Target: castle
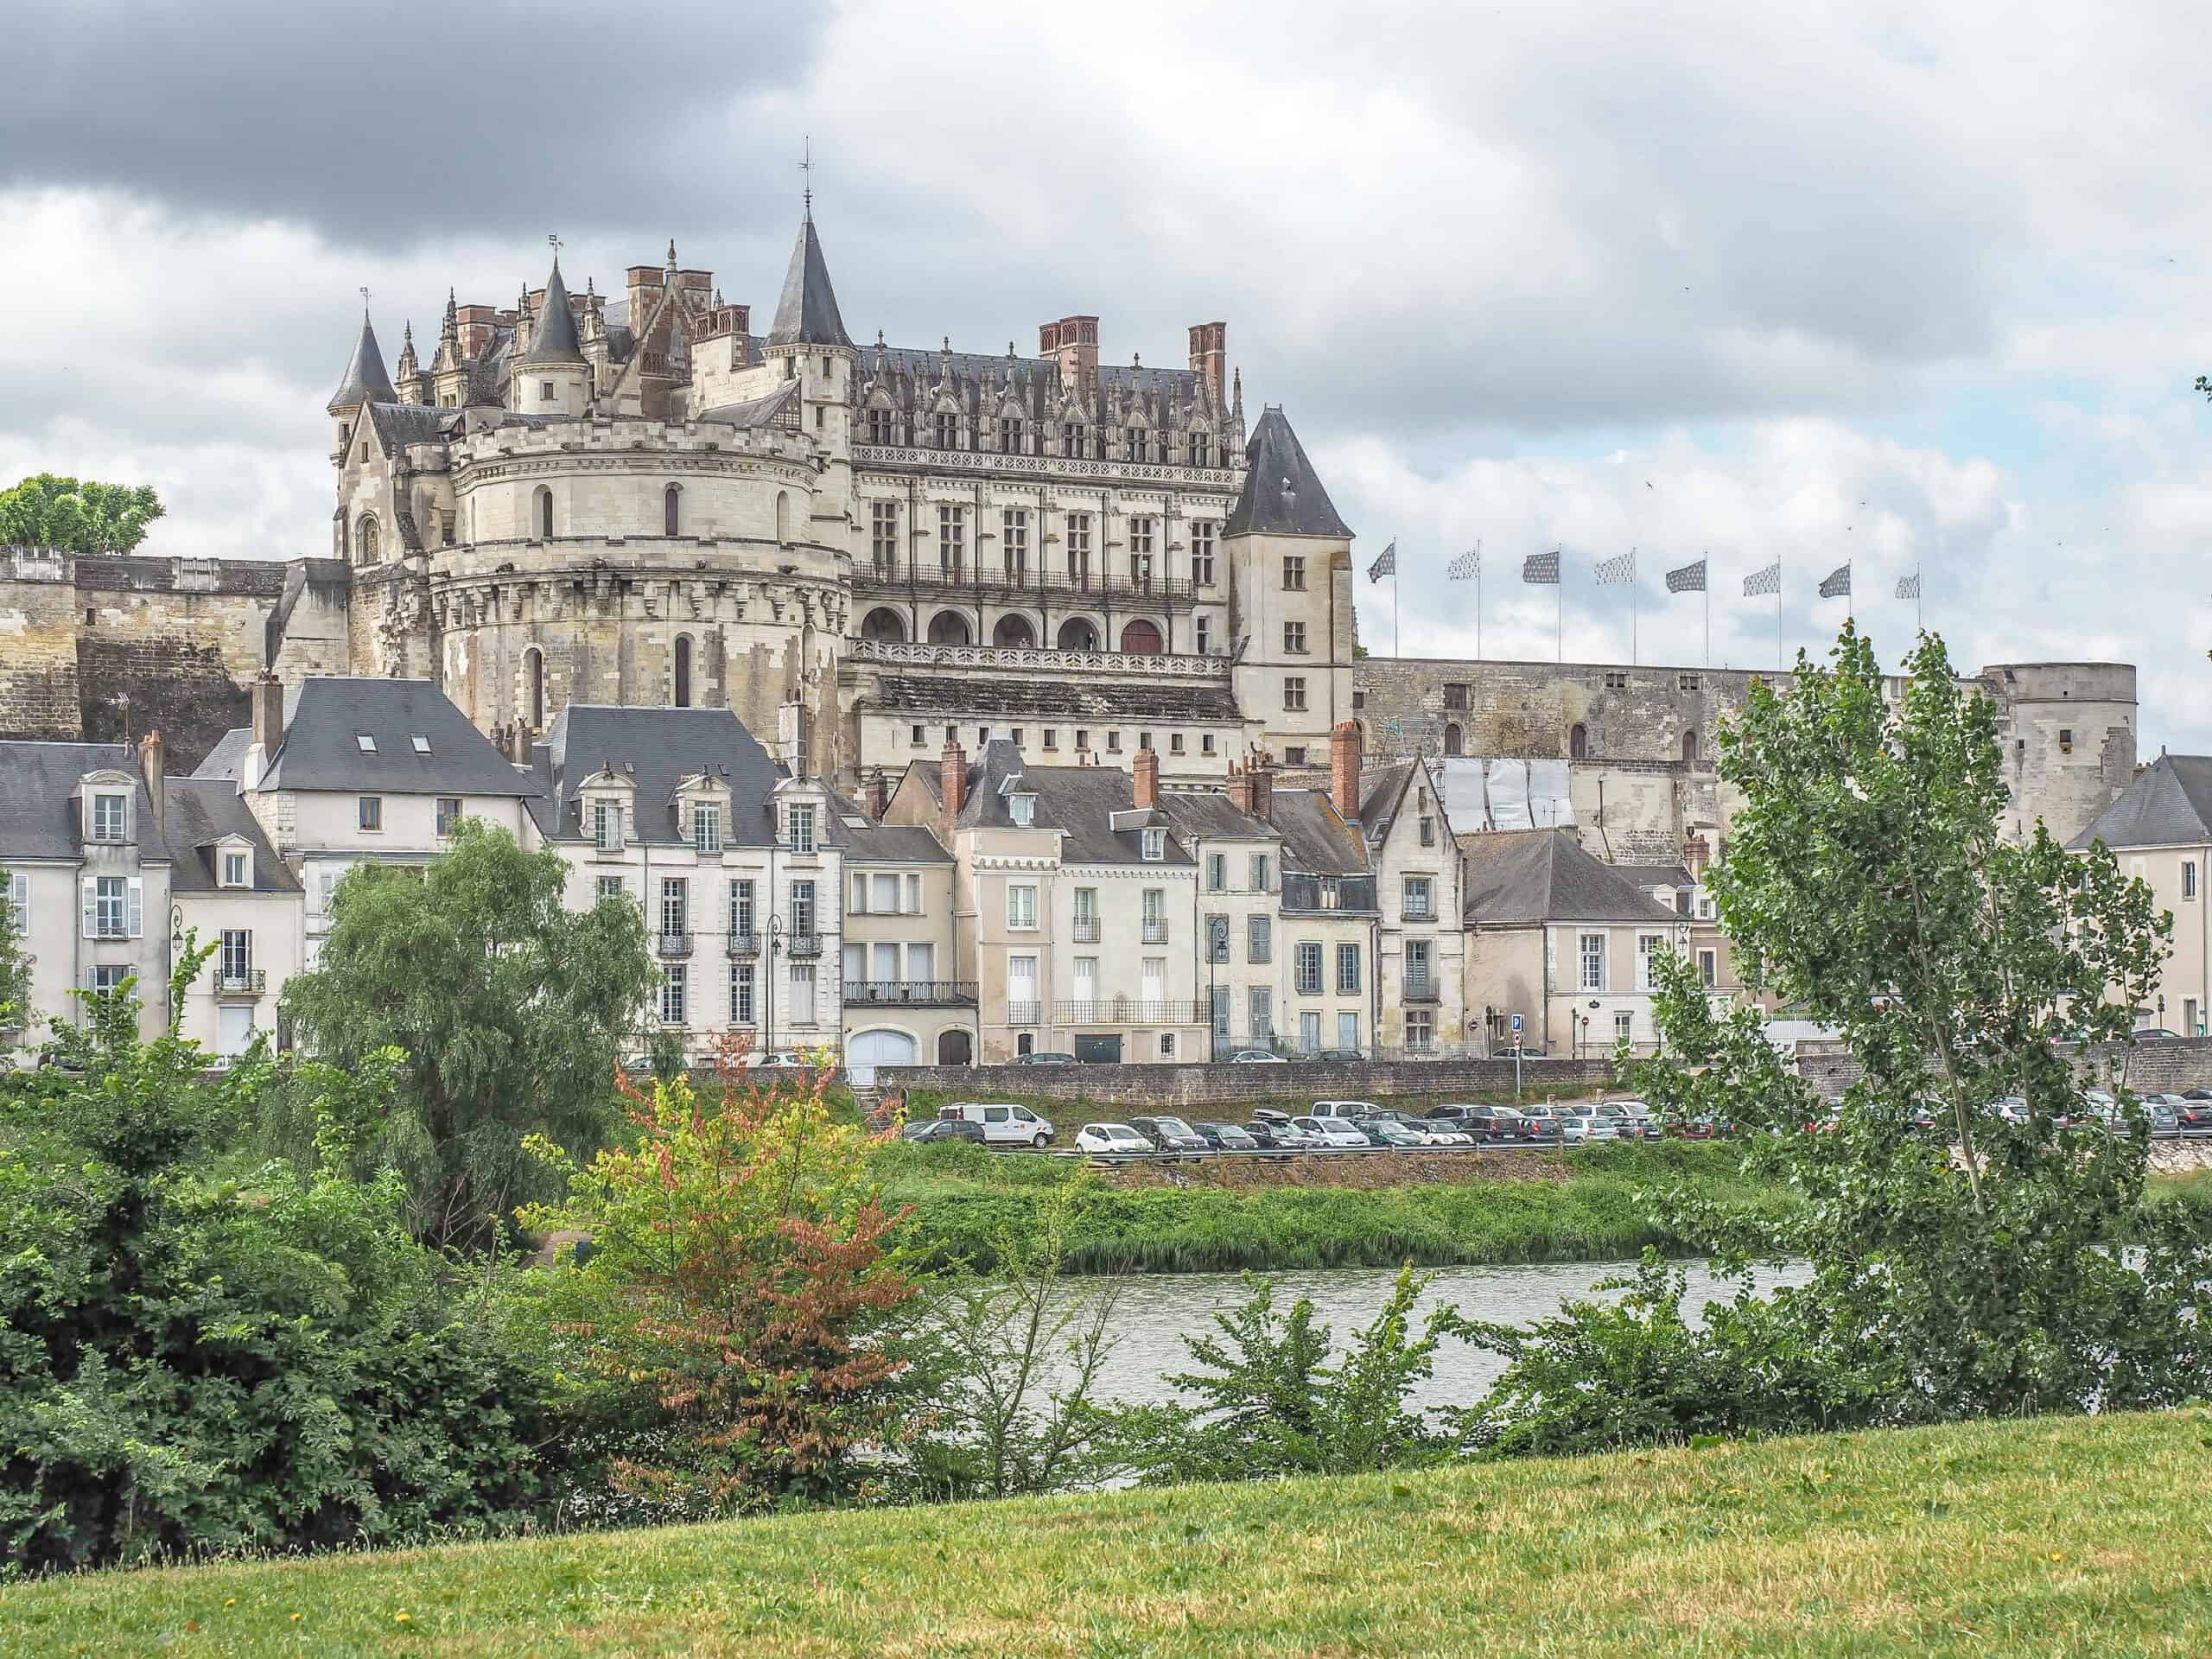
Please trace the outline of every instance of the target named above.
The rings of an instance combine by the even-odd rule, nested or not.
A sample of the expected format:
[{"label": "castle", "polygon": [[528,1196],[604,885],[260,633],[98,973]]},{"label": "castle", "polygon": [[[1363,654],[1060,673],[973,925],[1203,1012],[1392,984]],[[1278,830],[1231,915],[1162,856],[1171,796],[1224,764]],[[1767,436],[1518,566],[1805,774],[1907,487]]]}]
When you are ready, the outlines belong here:
[{"label": "castle", "polygon": [[[283,563],[0,552],[0,735],[122,741],[158,727],[184,766],[243,718],[251,680],[345,674],[428,679],[518,756],[571,703],[729,707],[791,766],[852,786],[960,744],[1009,737],[1043,764],[1126,766],[1152,750],[1170,784],[1217,781],[1255,749],[1291,772],[1323,766],[1336,722],[1357,721],[1370,754],[1464,754],[1562,761],[1575,824],[1601,857],[1667,856],[1727,816],[1713,774],[1716,721],[1740,701],[1751,677],[1726,671],[1356,658],[1351,537],[1282,410],[1265,408],[1249,427],[1222,321],[1191,325],[1185,367],[1103,362],[1096,315],[1043,323],[1035,353],[995,355],[853,341],[809,209],[766,334],[699,269],[630,266],[620,296],[570,292],[559,265],[507,308],[449,299],[427,365],[409,334],[389,369],[367,315],[328,410],[336,488],[328,556]],[[2069,836],[2119,794],[2134,768],[2135,673],[2124,664],[2024,664],[1985,670],[2014,764],[2015,827],[2040,815]]]}]

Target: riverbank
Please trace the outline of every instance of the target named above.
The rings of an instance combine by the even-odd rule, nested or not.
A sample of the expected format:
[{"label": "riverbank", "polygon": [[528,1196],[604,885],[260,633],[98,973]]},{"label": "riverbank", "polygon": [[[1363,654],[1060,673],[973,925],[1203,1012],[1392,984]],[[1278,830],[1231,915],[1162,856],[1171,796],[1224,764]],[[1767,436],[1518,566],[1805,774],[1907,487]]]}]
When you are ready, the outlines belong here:
[{"label": "riverbank", "polygon": [[1184,1185],[1148,1185],[1065,1160],[1001,1155],[964,1146],[887,1147],[882,1156],[887,1202],[912,1209],[901,1236],[932,1265],[963,1258],[988,1269],[993,1236],[1005,1227],[1030,1232],[1057,1187],[1065,1186],[1071,1216],[1071,1270],[1077,1273],[1262,1271],[1312,1268],[1480,1265],[1631,1258],[1650,1245],[1672,1252],[1694,1252],[1706,1243],[1656,1225],[1641,1198],[1650,1187],[1681,1185],[1730,1208],[1780,1206],[1791,1201],[1782,1189],[1744,1176],[1735,1150],[1725,1145],[1672,1142],[1599,1147],[1567,1153],[1408,1160],[1402,1166],[1432,1172],[1448,1162],[1454,1178],[1382,1186],[1369,1184],[1388,1154],[1333,1160],[1356,1185],[1333,1185],[1317,1160],[1305,1185],[1246,1187],[1221,1185],[1196,1166]]},{"label": "riverbank", "polygon": [[2182,1656],[2212,1649],[2212,1580],[2187,1546],[2212,1525],[2212,1491],[2201,1478],[2212,1417],[2197,1411],[1834,1436],[1555,1461],[1465,1465],[1430,1473],[1179,1489],[990,1504],[798,1516],[718,1525],[209,1568],[105,1574],[0,1587],[0,1654],[235,1656],[442,1653],[673,1654],[1104,1656],[1214,1659],[1216,1656],[1634,1654],[1658,1658],[1742,1651],[1812,1659],[1869,1655]]}]

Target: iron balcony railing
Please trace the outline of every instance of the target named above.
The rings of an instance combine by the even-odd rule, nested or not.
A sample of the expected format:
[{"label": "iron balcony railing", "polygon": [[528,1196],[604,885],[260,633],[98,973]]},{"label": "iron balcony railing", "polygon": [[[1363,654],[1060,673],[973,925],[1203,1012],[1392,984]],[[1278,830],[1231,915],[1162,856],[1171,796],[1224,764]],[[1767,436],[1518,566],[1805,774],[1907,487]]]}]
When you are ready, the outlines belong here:
[{"label": "iron balcony railing", "polygon": [[1427,1004],[1438,1002],[1440,995],[1438,982],[1426,977],[1417,978],[1408,977],[1403,982],[1401,995],[1405,1002]]},{"label": "iron balcony railing", "polygon": [[670,931],[664,929],[657,935],[656,948],[658,955],[664,957],[688,957],[692,952],[692,936],[689,931]]},{"label": "iron balcony railing", "polygon": [[847,981],[843,982],[843,1003],[849,1007],[931,1006],[974,1007],[978,1002],[978,987],[976,982],[941,981]]},{"label": "iron balcony railing", "polygon": [[823,953],[822,934],[813,931],[786,934],[784,940],[786,954],[791,957],[802,959],[817,957]]},{"label": "iron balcony railing", "polygon": [[1073,921],[1073,940],[1077,943],[1097,943],[1101,937],[1101,923],[1099,918],[1077,916]]},{"label": "iron balcony railing", "polygon": [[1006,1023],[1010,1026],[1030,1027],[1039,1025],[1042,1021],[1042,1003],[1035,1001],[1009,1001],[1007,1007]]},{"label": "iron balcony railing", "polygon": [[216,990],[218,996],[231,997],[257,997],[265,992],[265,969],[248,969],[244,970],[219,972],[217,977]]},{"label": "iron balcony railing", "polygon": [[1053,1023],[1066,1025],[1196,1025],[1205,1023],[1206,1017],[1205,1004],[1197,1000],[1161,1000],[1125,997],[1096,1001],[1059,1001],[1053,1005]]},{"label": "iron balcony railing", "polygon": [[1282,878],[1281,906],[1284,913],[1374,913],[1379,909],[1376,880],[1373,876],[1322,877],[1307,874],[1286,874]]},{"label": "iron balcony railing", "polygon": [[754,957],[760,954],[760,942],[759,936],[750,932],[731,932],[727,936],[726,945],[727,954],[733,957]]},{"label": "iron balcony railing", "polygon": [[966,563],[950,567],[926,557],[901,564],[876,561],[855,569],[855,588],[1058,600],[1074,604],[1114,604],[1139,608],[1153,606],[1185,606],[1196,602],[1196,590],[1189,579],[1160,573],[1047,570],[1030,563],[1009,569],[1001,564]]},{"label": "iron balcony railing", "polygon": [[1168,924],[1166,918],[1146,918],[1141,925],[1142,942],[1147,944],[1163,944],[1168,942]]}]

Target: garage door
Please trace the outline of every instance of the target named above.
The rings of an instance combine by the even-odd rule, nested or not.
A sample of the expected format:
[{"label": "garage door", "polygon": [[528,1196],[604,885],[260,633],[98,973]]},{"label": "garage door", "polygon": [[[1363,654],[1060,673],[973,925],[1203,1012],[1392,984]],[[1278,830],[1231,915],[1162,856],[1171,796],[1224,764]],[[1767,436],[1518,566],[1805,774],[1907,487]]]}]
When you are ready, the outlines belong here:
[{"label": "garage door", "polygon": [[844,1059],[850,1083],[859,1086],[872,1085],[877,1065],[903,1065],[915,1063],[918,1047],[913,1038],[904,1033],[883,1030],[858,1033],[846,1043]]}]

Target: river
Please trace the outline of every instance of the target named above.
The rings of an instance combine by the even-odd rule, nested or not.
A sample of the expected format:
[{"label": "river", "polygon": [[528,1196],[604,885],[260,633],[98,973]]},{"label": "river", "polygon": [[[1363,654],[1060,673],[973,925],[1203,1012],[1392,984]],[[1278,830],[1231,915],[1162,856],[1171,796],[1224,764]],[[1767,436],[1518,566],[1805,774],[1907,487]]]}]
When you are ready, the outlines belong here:
[{"label": "river", "polygon": [[[1211,1315],[1232,1308],[1250,1294],[1243,1278],[1231,1273],[1141,1275],[1126,1281],[1112,1322],[1119,1339],[1099,1385],[1098,1396],[1135,1402],[1165,1402],[1175,1394],[1165,1378],[1192,1365],[1184,1338],[1212,1332]],[[1587,1298],[1600,1281],[1630,1273],[1633,1263],[1569,1262],[1435,1269],[1419,1306],[1421,1312],[1447,1302],[1471,1319],[1521,1325],[1554,1313],[1568,1300]],[[1329,1325],[1339,1349],[1375,1318],[1389,1294],[1396,1274],[1389,1269],[1339,1268],[1273,1273],[1276,1308],[1286,1313],[1301,1295],[1312,1300],[1319,1320]],[[1499,1356],[1449,1339],[1438,1349],[1433,1377],[1412,1398],[1426,1408],[1471,1402],[1484,1392],[1503,1367]],[[1692,1313],[1712,1297],[1716,1281],[1701,1262],[1686,1263]],[[1803,1280],[1802,1270],[1763,1270],[1754,1277],[1758,1288]]]}]

